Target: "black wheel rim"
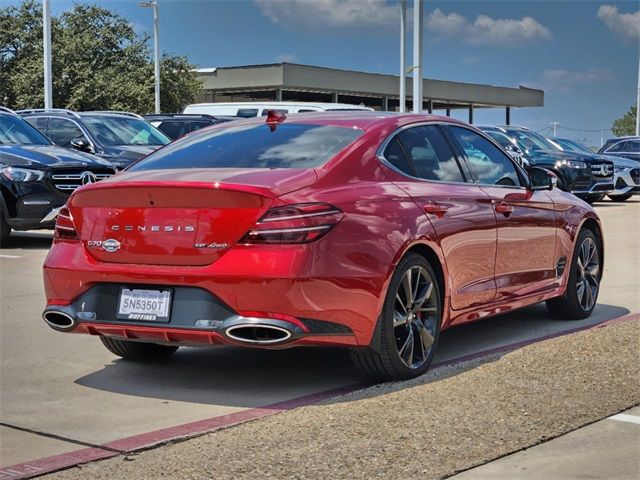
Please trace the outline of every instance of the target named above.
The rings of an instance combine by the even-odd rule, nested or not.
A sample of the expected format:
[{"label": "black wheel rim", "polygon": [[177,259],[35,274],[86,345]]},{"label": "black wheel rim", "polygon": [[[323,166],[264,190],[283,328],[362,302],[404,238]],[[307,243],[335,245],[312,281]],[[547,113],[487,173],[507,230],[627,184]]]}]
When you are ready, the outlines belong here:
[{"label": "black wheel rim", "polygon": [[431,353],[434,344],[437,324],[439,316],[436,289],[432,278],[427,270],[420,266],[412,266],[404,274],[396,292],[393,314],[393,325],[397,351],[402,362],[410,369],[417,369],[425,364]]},{"label": "black wheel rim", "polygon": [[580,307],[585,311],[591,310],[595,304],[599,288],[600,269],[599,254],[596,244],[592,238],[586,238],[580,246],[577,259],[577,272],[576,291]]}]

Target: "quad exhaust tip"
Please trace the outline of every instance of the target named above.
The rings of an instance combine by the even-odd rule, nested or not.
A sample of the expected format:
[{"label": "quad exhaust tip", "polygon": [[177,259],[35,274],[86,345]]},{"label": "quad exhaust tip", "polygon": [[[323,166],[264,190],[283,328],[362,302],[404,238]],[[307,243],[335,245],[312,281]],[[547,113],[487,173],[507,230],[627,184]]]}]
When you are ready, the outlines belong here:
[{"label": "quad exhaust tip", "polygon": [[57,310],[46,310],[43,314],[43,318],[46,323],[52,328],[59,331],[68,331],[73,329],[76,325],[76,320],[70,315],[64,312]]},{"label": "quad exhaust tip", "polygon": [[283,342],[288,340],[292,337],[292,333],[287,329],[280,327],[271,325],[249,324],[239,324],[227,328],[225,332],[226,336],[238,342],[252,344],[274,344]]}]

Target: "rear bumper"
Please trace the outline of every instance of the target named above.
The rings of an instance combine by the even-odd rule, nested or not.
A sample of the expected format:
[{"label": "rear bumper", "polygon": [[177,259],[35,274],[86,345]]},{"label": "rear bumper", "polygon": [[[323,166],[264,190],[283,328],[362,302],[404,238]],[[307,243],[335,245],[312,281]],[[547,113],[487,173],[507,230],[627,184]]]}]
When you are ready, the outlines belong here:
[{"label": "rear bumper", "polygon": [[[54,245],[45,261],[44,276],[48,308],[68,308],[76,322],[70,332],[115,336],[135,340],[190,345],[240,344],[225,334],[226,330],[239,316],[288,321],[294,325],[291,338],[281,344],[268,346],[275,348],[303,345],[327,345],[360,346],[369,345],[382,304],[386,282],[385,277],[372,272],[368,279],[361,270],[349,275],[349,269],[331,262],[320,262],[319,252],[309,251],[321,244],[282,249],[248,251],[251,247],[235,247],[213,264],[203,267],[185,267],[100,263],[88,255],[82,245],[62,242]],[[120,286],[173,288],[175,301],[169,322],[161,324],[152,322],[124,321],[115,318]],[[210,324],[202,322],[196,327],[197,320],[211,320]],[[326,271],[331,268],[341,268],[343,271]]]},{"label": "rear bumper", "polygon": [[[189,287],[175,287],[171,289],[172,301],[169,322],[129,320],[117,320],[117,311],[120,285],[101,283],[95,285],[68,305],[49,305],[44,313],[62,313],[69,322],[62,325],[45,320],[52,328],[59,331],[114,336],[129,340],[157,342],[168,344],[200,345],[232,344],[280,348],[303,344],[342,345],[357,345],[352,330],[341,324],[312,319],[306,319],[255,312],[238,314],[209,292],[199,288]],[[239,338],[237,332],[239,327],[271,329],[282,334],[268,339],[252,340]],[[141,285],[126,285],[132,288]]]}]

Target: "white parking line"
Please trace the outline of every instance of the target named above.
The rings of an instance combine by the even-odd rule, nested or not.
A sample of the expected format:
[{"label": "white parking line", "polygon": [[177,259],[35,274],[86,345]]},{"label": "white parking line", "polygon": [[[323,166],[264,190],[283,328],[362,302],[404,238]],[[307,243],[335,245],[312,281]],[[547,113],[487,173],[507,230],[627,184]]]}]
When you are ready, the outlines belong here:
[{"label": "white parking line", "polygon": [[617,414],[610,417],[608,418],[611,420],[621,421],[631,423],[640,424],[640,417],[633,415],[626,414],[620,413],[622,414]]},{"label": "white parking line", "polygon": [[4,254],[0,254],[0,258],[9,258],[13,259],[22,258],[22,256],[8,255]]}]

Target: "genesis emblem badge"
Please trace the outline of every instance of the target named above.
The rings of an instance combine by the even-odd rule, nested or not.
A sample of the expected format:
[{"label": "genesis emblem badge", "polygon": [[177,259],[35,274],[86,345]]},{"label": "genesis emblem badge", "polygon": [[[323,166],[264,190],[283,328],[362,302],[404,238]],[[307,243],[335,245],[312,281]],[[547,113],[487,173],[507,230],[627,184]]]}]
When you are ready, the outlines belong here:
[{"label": "genesis emblem badge", "polygon": [[106,251],[111,253],[116,251],[120,249],[120,242],[114,239],[106,239],[108,240],[103,241],[101,247]]}]

